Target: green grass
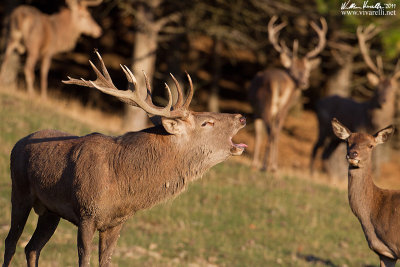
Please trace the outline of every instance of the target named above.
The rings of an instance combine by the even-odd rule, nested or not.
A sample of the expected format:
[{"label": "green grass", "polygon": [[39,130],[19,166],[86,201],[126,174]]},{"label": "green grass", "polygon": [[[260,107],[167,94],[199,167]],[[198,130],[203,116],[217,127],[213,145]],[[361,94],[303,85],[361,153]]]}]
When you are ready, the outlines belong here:
[{"label": "green grass", "polygon": [[[352,266],[377,265],[378,257],[369,250],[358,221],[352,214],[348,205],[347,192],[293,177],[266,177],[264,173],[253,172],[246,166],[231,162],[226,162],[211,169],[202,179],[191,184],[188,190],[173,200],[160,204],[149,210],[140,212],[127,222],[122,232],[112,261],[115,266],[322,266]],[[98,130],[55,112],[35,101],[30,101],[0,92],[0,203],[2,210],[0,217],[0,254],[4,254],[4,240],[8,232],[10,220],[10,200],[9,153],[17,140],[34,131],[47,128],[53,128],[77,134],[85,134]],[[41,254],[40,266],[77,266],[76,237],[76,228],[68,222],[62,221],[56,232]],[[25,258],[23,249],[35,227],[37,216],[32,213],[17,247],[17,252],[13,260],[13,266],[25,266]],[[92,266],[97,266],[97,245],[93,246]]]}]

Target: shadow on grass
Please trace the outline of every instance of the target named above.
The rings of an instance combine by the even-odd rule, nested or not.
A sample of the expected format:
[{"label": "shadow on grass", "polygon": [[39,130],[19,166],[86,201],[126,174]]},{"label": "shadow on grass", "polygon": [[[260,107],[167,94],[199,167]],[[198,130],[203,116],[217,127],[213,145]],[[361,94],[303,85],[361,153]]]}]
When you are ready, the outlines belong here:
[{"label": "shadow on grass", "polygon": [[317,264],[317,263],[325,265],[325,266],[338,267],[338,265],[335,265],[331,260],[327,259],[323,259],[313,255],[309,255],[297,254],[297,257],[303,259],[308,262],[315,264]]}]

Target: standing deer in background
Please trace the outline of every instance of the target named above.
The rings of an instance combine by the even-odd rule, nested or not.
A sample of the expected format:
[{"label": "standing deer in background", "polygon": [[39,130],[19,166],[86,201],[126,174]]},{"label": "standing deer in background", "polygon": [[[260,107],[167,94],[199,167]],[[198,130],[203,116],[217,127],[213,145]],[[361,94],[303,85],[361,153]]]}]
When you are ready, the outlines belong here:
[{"label": "standing deer in background", "polygon": [[188,183],[198,178],[208,169],[234,155],[241,155],[245,148],[246,144],[233,144],[232,137],[246,124],[246,120],[241,114],[203,113],[190,111],[189,107],[193,94],[193,86],[189,75],[190,90],[187,98],[184,102],[182,90],[175,78],[171,75],[176,85],[178,98],[176,103],[172,106],[171,92],[168,86],[169,104],[163,108],[154,105],[149,94],[150,86],[146,77],[146,88],[136,88],[136,79],[126,66],[121,66],[128,80],[129,86],[128,91],[120,91],[115,87],[100,55],[96,52],[101,64],[101,72],[90,62],[98,78],[94,81],[89,81],[69,78],[65,83],[95,88],[104,93],[115,96],[124,103],[140,107],[148,113],[160,125],[137,132],[129,132],[121,136],[113,137],[95,133],[80,137],[54,130],[44,130],[31,134],[17,142],[11,153],[12,204],[11,227],[5,242],[4,266],[8,266],[14,254],[17,243],[32,207],[39,216],[37,227],[31,239],[25,248],[28,266],[35,266],[38,262],[40,251],[54,233],[61,217],[78,226],[78,244],[79,266],[89,266],[91,244],[95,231],[99,230],[99,256],[100,266],[108,266],[121,229],[126,220],[140,210],[149,208],[158,203],[181,193],[186,187]]},{"label": "standing deer in background", "polygon": [[[352,131],[366,131],[371,133],[383,128],[386,125],[392,124],[394,120],[396,92],[398,88],[398,79],[400,76],[400,66],[398,61],[394,72],[390,75],[384,75],[382,60],[380,56],[377,57],[377,66],[371,59],[367,42],[380,31],[372,24],[365,28],[357,27],[357,34],[360,50],[363,56],[365,62],[372,72],[367,73],[367,80],[376,88],[373,96],[370,100],[361,103],[348,98],[335,95],[327,97],[318,101],[316,109],[319,125],[319,135],[312,152],[310,164],[310,171],[313,172],[315,158],[319,148],[325,145],[322,154],[323,161],[326,161],[336,149],[340,143],[334,136],[332,129],[331,131],[330,123],[333,118],[336,118],[345,124]],[[375,162],[376,167],[379,171],[379,164]]]},{"label": "standing deer in background", "polygon": [[347,159],[349,164],[348,171],[348,196],[351,209],[360,222],[370,249],[377,253],[380,259],[380,266],[395,266],[396,261],[400,256],[400,239],[399,235],[400,227],[400,190],[387,190],[379,188],[374,184],[372,176],[372,151],[376,145],[384,143],[393,135],[394,131],[393,125],[378,131],[374,136],[364,133],[353,133],[336,119],[332,119],[332,123],[333,131],[338,138],[347,142]]},{"label": "standing deer in background", "polygon": [[315,49],[309,52],[302,58],[297,57],[298,44],[298,40],[294,40],[293,45],[293,51],[289,50],[282,40],[279,45],[278,39],[279,31],[287,25],[283,23],[273,26],[278,17],[274,16],[270,20],[268,25],[269,39],[276,51],[280,53],[281,62],[285,69],[269,69],[258,73],[251,83],[250,87],[249,98],[254,110],[255,120],[255,150],[252,164],[253,168],[260,168],[260,149],[266,129],[268,144],[265,154],[263,169],[274,172],[277,168],[277,157],[278,137],[289,109],[298,97],[300,91],[309,88],[309,78],[311,70],[318,66],[320,62],[320,58],[315,57],[324,49],[326,42],[327,24],[324,18],[320,19],[322,27],[320,28],[313,22],[310,23],[311,27],[317,32],[319,38],[319,42]]},{"label": "standing deer in background", "polygon": [[52,57],[56,54],[72,50],[75,46],[80,35],[83,34],[97,38],[101,35],[102,31],[100,27],[93,18],[87,8],[89,6],[94,6],[100,4],[102,0],[89,1],[65,0],[69,8],[64,8],[58,13],[52,15],[48,15],[43,13],[34,7],[25,5],[17,7],[10,15],[10,19],[9,40],[7,46],[3,63],[1,69],[1,75],[6,71],[8,59],[15,49],[21,54],[26,51],[27,55],[24,70],[26,82],[26,86],[29,94],[33,94],[35,76],[34,72],[37,61],[41,59],[40,76],[41,97],[47,98],[47,79]]}]

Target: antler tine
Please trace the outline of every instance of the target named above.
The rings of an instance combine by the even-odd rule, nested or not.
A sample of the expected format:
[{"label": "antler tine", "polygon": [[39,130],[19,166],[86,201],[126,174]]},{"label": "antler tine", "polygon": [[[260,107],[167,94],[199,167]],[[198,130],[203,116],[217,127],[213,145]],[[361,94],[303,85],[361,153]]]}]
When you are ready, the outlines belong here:
[{"label": "antler tine", "polygon": [[396,79],[400,77],[400,60],[399,58],[396,64],[395,68],[392,75],[392,79]]},{"label": "antler tine", "polygon": [[310,25],[314,30],[317,33],[319,40],[318,44],[315,49],[314,49],[306,54],[306,58],[312,58],[317,56],[324,48],[326,44],[326,35],[328,28],[327,23],[324,17],[321,17],[320,20],[321,24],[321,28],[317,26],[317,24],[313,21],[310,22]]},{"label": "antler tine", "polygon": [[369,54],[369,49],[366,42],[376,35],[379,31],[373,24],[368,25],[364,30],[362,26],[357,27],[357,35],[359,43],[360,50],[362,54],[364,60],[368,67],[375,73],[380,76],[384,75],[383,74],[382,70],[377,67],[373,62]]},{"label": "antler tine", "polygon": [[[97,76],[97,79],[94,81],[87,81],[83,79],[75,79],[68,77],[70,79],[67,81],[62,81],[63,83],[81,85],[79,86],[93,87],[104,93],[117,97],[121,101],[130,105],[137,106],[141,108],[149,114],[162,116],[167,117],[171,117],[172,97],[171,92],[168,87],[169,103],[164,108],[155,106],[149,98],[149,91],[146,92],[146,97],[144,100],[140,95],[139,88],[136,88],[137,82],[135,77],[127,66],[120,65],[127,78],[129,86],[129,89],[125,91],[119,90],[115,87],[110,77],[102,59],[99,53],[96,50],[96,53],[100,61],[102,68],[103,72],[102,74],[90,60],[89,62]],[[147,79],[146,75],[144,79]],[[148,81],[145,82],[148,84]]]},{"label": "antler tine", "polygon": [[[278,18],[277,16],[273,16],[270,20],[268,24],[268,33],[269,39],[275,50],[280,53],[288,53],[289,51],[284,43],[281,40],[281,46],[278,43],[278,39],[280,30],[281,30],[288,24],[285,22],[283,22],[274,27],[274,24]],[[284,47],[282,47],[283,46],[284,44]]]},{"label": "antler tine", "polygon": [[298,39],[295,39],[293,42],[293,50],[292,54],[293,52],[293,57],[296,58],[297,58],[299,44]]},{"label": "antler tine", "polygon": [[188,97],[187,97],[183,106],[183,108],[188,109],[190,104],[191,103],[194,92],[192,80],[189,74],[186,71],[186,73],[189,83],[190,86],[189,91]]},{"label": "antler tine", "polygon": [[176,79],[172,73],[170,73],[170,75],[174,82],[177,90],[178,95],[177,100],[174,106],[173,105],[173,110],[175,110],[182,107],[183,101],[183,93],[182,89],[179,84],[179,83]]}]

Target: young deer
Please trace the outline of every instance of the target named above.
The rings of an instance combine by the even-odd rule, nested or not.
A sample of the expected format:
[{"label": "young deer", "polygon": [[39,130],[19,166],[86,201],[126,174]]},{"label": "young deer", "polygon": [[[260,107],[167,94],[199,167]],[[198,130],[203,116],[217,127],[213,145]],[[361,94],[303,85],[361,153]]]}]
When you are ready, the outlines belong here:
[{"label": "young deer", "polygon": [[94,81],[88,81],[81,79],[71,79],[65,83],[95,88],[104,93],[115,96],[122,102],[139,107],[146,111],[158,125],[138,132],[129,132],[121,136],[113,137],[95,133],[80,137],[54,130],[44,130],[31,134],[17,142],[11,153],[12,204],[11,227],[5,242],[4,262],[3,266],[8,266],[15,252],[16,245],[32,207],[39,216],[37,227],[31,239],[25,248],[28,266],[38,265],[40,251],[52,236],[62,218],[78,226],[78,244],[79,266],[89,266],[91,244],[95,231],[99,230],[99,256],[100,266],[108,266],[121,229],[126,220],[140,210],[147,209],[158,203],[181,193],[186,187],[188,183],[202,176],[205,171],[233,155],[241,155],[245,148],[246,144],[233,144],[232,137],[246,125],[246,120],[241,114],[228,114],[190,111],[189,107],[193,94],[193,86],[189,75],[190,90],[187,98],[184,102],[182,88],[171,74],[177,89],[177,102],[172,106],[171,92],[168,86],[169,102],[165,108],[156,106],[152,103],[149,83],[145,75],[147,88],[136,88],[136,79],[126,66],[121,66],[126,75],[130,88],[126,91],[117,90],[99,54],[96,52],[101,64],[101,72],[90,62],[98,78]]},{"label": "young deer", "polygon": [[87,8],[89,6],[94,6],[100,4],[101,0],[96,0],[92,1],[88,0],[65,0],[69,8],[63,8],[60,12],[50,15],[45,14],[34,7],[25,5],[17,7],[10,15],[10,23],[9,38],[3,63],[1,69],[1,75],[4,75],[10,55],[16,50],[21,54],[26,51],[27,55],[24,70],[26,82],[26,86],[29,94],[33,94],[34,90],[34,82],[35,78],[34,71],[37,61],[41,60],[40,75],[40,79],[41,97],[47,98],[47,79],[52,57],[56,54],[72,50],[75,46],[80,35],[83,34],[98,38],[103,31],[93,18]]},{"label": "young deer", "polygon": [[279,135],[288,111],[302,90],[309,88],[309,78],[311,70],[318,66],[320,62],[320,58],[314,58],[324,49],[326,42],[327,24],[324,18],[320,19],[322,27],[320,28],[313,22],[310,23],[311,27],[315,30],[319,38],[319,42],[317,46],[314,50],[310,51],[302,58],[297,57],[298,44],[298,40],[294,40],[293,45],[293,51],[289,50],[282,40],[279,45],[278,38],[279,32],[287,25],[284,23],[274,26],[278,16],[273,16],[269,22],[268,27],[269,39],[276,51],[280,52],[280,58],[285,70],[279,69],[269,69],[258,73],[251,83],[250,87],[249,98],[254,110],[255,124],[255,148],[252,165],[254,169],[261,167],[260,156],[260,151],[265,131],[268,139],[268,143],[262,168],[274,172],[277,168],[277,151]]},{"label": "young deer", "polygon": [[395,266],[396,261],[400,256],[400,239],[399,235],[400,227],[400,190],[387,190],[377,187],[374,183],[372,177],[372,152],[374,147],[387,141],[394,134],[394,127],[390,126],[378,131],[375,135],[371,135],[364,133],[353,133],[336,119],[334,118],[332,122],[333,131],[337,137],[347,142],[347,159],[349,164],[348,173],[348,194],[350,206],[353,212],[360,222],[370,248],[380,257],[380,266]]},{"label": "young deer", "polygon": [[[398,89],[398,79],[400,76],[400,67],[399,60],[392,74],[386,75],[384,74],[382,61],[380,57],[377,58],[377,65],[375,65],[369,54],[367,41],[374,37],[379,31],[375,26],[371,24],[367,28],[357,27],[357,33],[359,46],[365,62],[372,72],[367,73],[367,78],[371,85],[376,87],[373,97],[369,100],[365,102],[358,102],[351,99],[335,95],[324,98],[318,101],[316,109],[319,125],[319,134],[318,139],[313,148],[310,164],[310,171],[312,174],[314,167],[314,162],[319,148],[323,147],[322,158],[325,162],[336,149],[340,142],[334,136],[329,125],[333,117],[345,123],[351,131],[366,131],[372,133],[392,123],[394,118],[396,93]],[[378,169],[379,164],[375,163]]]}]

